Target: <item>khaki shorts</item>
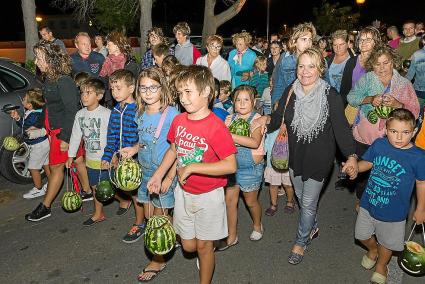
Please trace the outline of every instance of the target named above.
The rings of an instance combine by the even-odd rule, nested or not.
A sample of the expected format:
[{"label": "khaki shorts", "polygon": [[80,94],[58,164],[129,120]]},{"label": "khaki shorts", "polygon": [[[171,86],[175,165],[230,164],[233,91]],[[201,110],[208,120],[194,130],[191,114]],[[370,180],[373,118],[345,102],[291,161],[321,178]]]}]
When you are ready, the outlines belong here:
[{"label": "khaki shorts", "polygon": [[223,187],[218,188],[206,193],[196,195],[186,192],[177,184],[174,192],[175,200],[173,223],[176,233],[179,234],[182,239],[189,240],[195,238],[199,240],[209,240],[213,241],[228,237],[227,217],[224,191]]},{"label": "khaki shorts", "polygon": [[50,148],[48,139],[45,139],[45,140],[39,143],[32,145],[28,145],[30,151],[28,165],[28,169],[37,169],[37,170],[41,169],[44,165],[48,165],[49,163],[49,150]]},{"label": "khaki shorts", "polygon": [[386,222],[378,220],[372,217],[367,210],[361,207],[358,214],[355,227],[355,238],[359,240],[367,240],[372,237],[374,233],[379,244],[390,250],[395,251],[401,251],[404,249],[404,245],[405,229],[406,221],[394,222]]}]

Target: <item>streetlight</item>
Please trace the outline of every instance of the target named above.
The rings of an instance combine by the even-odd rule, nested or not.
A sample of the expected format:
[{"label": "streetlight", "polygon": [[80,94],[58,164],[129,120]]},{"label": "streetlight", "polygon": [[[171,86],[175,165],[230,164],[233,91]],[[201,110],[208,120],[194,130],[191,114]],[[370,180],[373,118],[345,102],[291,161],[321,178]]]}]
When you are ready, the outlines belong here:
[{"label": "streetlight", "polygon": [[266,31],[267,41],[269,41],[269,25],[270,9],[270,0],[267,0],[267,22]]},{"label": "streetlight", "polygon": [[365,3],[365,0],[356,0],[356,4],[361,5]]},{"label": "streetlight", "polygon": [[41,16],[36,16],[35,18],[36,22],[41,22],[43,20]]}]

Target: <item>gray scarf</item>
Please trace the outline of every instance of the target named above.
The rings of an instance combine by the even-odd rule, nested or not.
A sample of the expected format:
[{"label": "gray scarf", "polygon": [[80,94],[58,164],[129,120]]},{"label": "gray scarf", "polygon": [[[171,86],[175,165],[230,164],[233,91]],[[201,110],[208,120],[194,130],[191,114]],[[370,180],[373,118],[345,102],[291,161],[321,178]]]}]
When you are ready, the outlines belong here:
[{"label": "gray scarf", "polygon": [[294,82],[293,87],[294,94],[296,95],[294,110],[294,116],[291,125],[292,129],[296,134],[297,138],[297,142],[301,140],[310,143],[313,138],[317,138],[318,134],[324,129],[329,113],[329,105],[326,97],[329,91],[330,86],[323,80],[319,78],[314,87],[309,93],[305,94],[298,79]]}]

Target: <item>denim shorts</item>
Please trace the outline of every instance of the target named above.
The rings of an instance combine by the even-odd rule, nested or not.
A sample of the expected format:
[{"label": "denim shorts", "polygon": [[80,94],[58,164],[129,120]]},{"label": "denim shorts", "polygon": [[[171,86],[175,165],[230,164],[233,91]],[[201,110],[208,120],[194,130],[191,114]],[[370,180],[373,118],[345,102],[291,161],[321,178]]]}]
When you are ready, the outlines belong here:
[{"label": "denim shorts", "polygon": [[89,180],[89,185],[91,186],[95,186],[101,181],[105,180],[109,180],[109,174],[107,170],[94,169],[87,167],[87,171]]},{"label": "denim shorts", "polygon": [[137,198],[138,202],[145,204],[152,202],[153,206],[157,208],[174,208],[174,189],[177,183],[177,178],[175,177],[170,187],[166,193],[161,193],[160,195],[154,194],[149,194],[147,188],[147,184],[149,180],[153,175],[154,172],[143,169],[142,172],[143,172],[142,181],[140,186],[138,190],[138,196]]},{"label": "denim shorts", "polygon": [[259,189],[261,185],[263,180],[264,166],[264,162],[260,162],[259,164],[256,164],[250,167],[242,168],[238,168],[235,174],[229,178],[229,185],[238,185],[241,191],[246,192],[251,192]]}]

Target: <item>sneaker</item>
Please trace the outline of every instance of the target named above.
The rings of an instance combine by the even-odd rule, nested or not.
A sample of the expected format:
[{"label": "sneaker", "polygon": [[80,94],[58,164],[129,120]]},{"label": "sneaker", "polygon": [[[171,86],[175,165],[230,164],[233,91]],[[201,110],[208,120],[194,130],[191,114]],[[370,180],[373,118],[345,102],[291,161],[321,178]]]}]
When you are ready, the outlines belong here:
[{"label": "sneaker", "polygon": [[81,191],[80,194],[82,198],[83,203],[84,201],[88,201],[93,200],[93,194],[92,192],[88,193],[84,191]]},{"label": "sneaker", "polygon": [[43,203],[41,203],[30,213],[25,215],[25,218],[26,220],[36,222],[51,216],[51,209],[46,207]]},{"label": "sneaker", "polygon": [[44,186],[40,189],[36,189],[38,188],[34,187],[29,191],[27,193],[23,194],[23,198],[26,199],[31,199],[43,196],[46,194],[46,188]]},{"label": "sneaker", "polygon": [[145,231],[145,224],[139,225],[133,224],[133,225],[127,234],[123,237],[122,241],[126,243],[133,243],[139,240],[143,235]]}]

